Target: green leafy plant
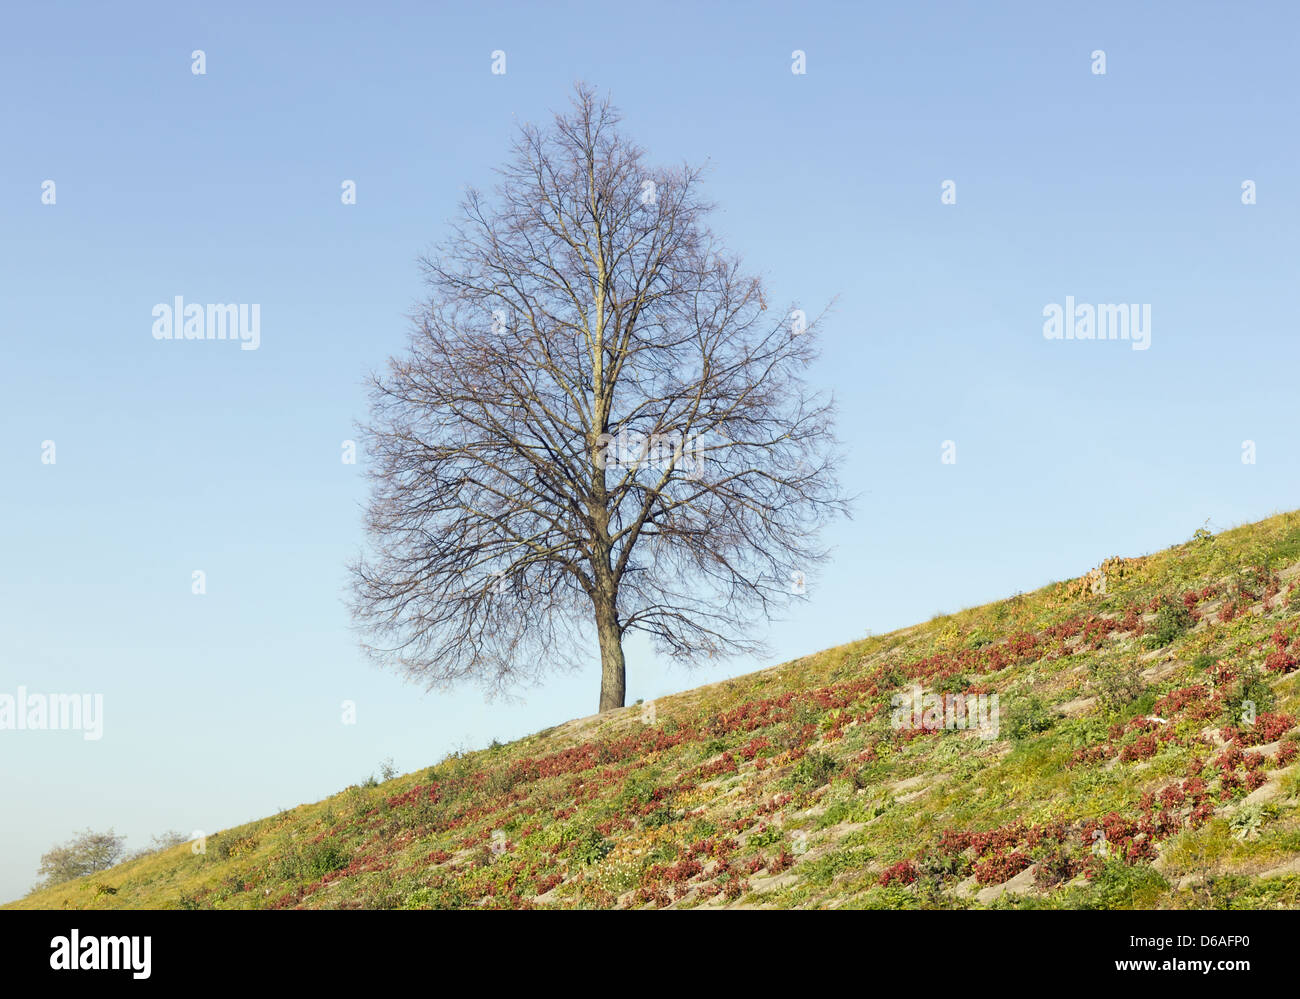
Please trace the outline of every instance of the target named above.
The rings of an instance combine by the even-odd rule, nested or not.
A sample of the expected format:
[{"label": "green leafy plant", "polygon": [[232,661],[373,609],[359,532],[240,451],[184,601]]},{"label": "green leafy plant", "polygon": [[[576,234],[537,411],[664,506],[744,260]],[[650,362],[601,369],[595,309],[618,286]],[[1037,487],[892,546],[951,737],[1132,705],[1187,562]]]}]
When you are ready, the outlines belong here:
[{"label": "green leafy plant", "polygon": [[575,860],[587,865],[598,863],[603,860],[613,850],[613,844],[602,836],[594,829],[589,829],[576,841],[571,854]]},{"label": "green leafy plant", "polygon": [[1273,710],[1276,702],[1276,694],[1266,678],[1255,670],[1241,679],[1228,703],[1228,717],[1230,726],[1239,727],[1249,724],[1260,715]]},{"label": "green leafy plant", "polygon": [[1242,805],[1238,810],[1229,820],[1229,826],[1234,836],[1240,840],[1248,840],[1256,838],[1265,822],[1276,814],[1276,809],[1266,804]]},{"label": "green leafy plant", "polygon": [[1013,742],[1020,742],[1038,733],[1048,730],[1054,724],[1055,716],[1039,697],[1032,695],[1011,697],[1012,705],[1005,722],[1007,734]]},{"label": "green leafy plant", "polygon": [[1147,639],[1147,647],[1154,648],[1166,646],[1193,627],[1195,623],[1191,610],[1179,600],[1165,596],[1161,601],[1153,628]]},{"label": "green leafy plant", "polygon": [[1135,701],[1143,692],[1145,688],[1139,666],[1102,661],[1090,665],[1096,696],[1100,705],[1108,711],[1114,712],[1122,709]]},{"label": "green leafy plant", "polygon": [[832,757],[824,753],[814,751],[803,756],[795,766],[789,778],[791,786],[812,790],[827,783],[837,768],[837,763]]}]

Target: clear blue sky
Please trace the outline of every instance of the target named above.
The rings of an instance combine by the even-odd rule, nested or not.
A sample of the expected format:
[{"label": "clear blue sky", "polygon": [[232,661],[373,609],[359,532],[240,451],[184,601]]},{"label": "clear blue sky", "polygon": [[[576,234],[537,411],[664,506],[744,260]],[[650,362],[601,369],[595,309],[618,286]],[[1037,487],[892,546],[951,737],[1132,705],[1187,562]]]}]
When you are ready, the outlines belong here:
[{"label": "clear blue sky", "polygon": [[[137,847],[165,828],[212,831],[339,790],[392,757],[403,772],[431,765],[451,749],[513,738],[595,709],[597,665],[503,705],[470,690],[428,695],[363,662],[343,604],[345,565],[361,545],[359,467],[340,462],[340,445],[364,411],[363,376],[403,344],[406,314],[421,291],[415,256],[443,237],[464,185],[488,185],[519,121],[544,119],[582,78],[613,95],[629,132],[660,161],[710,160],[718,228],[783,299],[815,306],[839,295],[814,379],[837,393],[857,517],[834,530],[835,562],[809,582],[810,601],[770,628],[773,657],[692,674],[666,669],[633,642],[628,697],[654,697],[1081,573],[1111,554],[1143,554],[1186,538],[1208,518],[1218,528],[1300,506],[1297,408],[1297,12],[1278,4],[880,4],[610,5],[260,4],[10,5],[0,37],[0,337],[0,548],[0,690],[103,693],[104,738],[90,742],[71,732],[0,732],[0,899],[18,896],[33,882],[39,854],[84,826],[117,828]],[[154,341],[151,308],[180,294],[188,301],[260,303],[261,347]],[[1043,339],[1043,306],[1075,301],[1152,305],[1152,346]],[[357,205],[339,203],[344,179],[357,181]],[[807,52],[807,75],[790,73],[792,50]],[[192,570],[207,572],[207,595],[191,594]],[[341,701],[356,701],[357,725],[341,724]],[[940,204],[941,182],[956,181],[957,204]],[[1241,204],[1242,181],[1256,181],[1258,204]],[[192,50],[206,51],[206,76],[191,74]],[[956,442],[957,464],[940,463],[942,441]],[[495,49],[507,52],[507,74],[490,73]],[[56,205],[40,203],[44,180],[56,181]],[[56,442],[56,465],[40,462],[44,440]],[[1242,464],[1242,441],[1256,442],[1257,463]],[[1091,72],[1095,49],[1106,51],[1106,75]]]}]

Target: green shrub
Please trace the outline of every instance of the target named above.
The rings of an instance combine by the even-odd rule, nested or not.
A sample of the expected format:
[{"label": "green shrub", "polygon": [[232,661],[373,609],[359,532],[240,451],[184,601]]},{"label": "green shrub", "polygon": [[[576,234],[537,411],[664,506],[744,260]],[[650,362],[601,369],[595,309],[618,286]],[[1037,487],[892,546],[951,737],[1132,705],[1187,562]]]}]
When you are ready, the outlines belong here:
[{"label": "green shrub", "polygon": [[571,854],[575,860],[588,865],[600,862],[613,850],[613,844],[603,837],[594,829],[590,829],[576,841]]},{"label": "green shrub", "polygon": [[1055,717],[1038,696],[1015,696],[1006,721],[1006,728],[1009,738],[1014,742],[1019,742],[1052,727],[1055,721]]},{"label": "green shrub", "polygon": [[1195,622],[1190,609],[1181,602],[1169,597],[1164,597],[1161,602],[1152,631],[1147,640],[1148,647],[1153,648],[1167,646],[1178,637],[1192,628]]},{"label": "green shrub", "polygon": [[1255,670],[1241,679],[1234,693],[1229,699],[1228,710],[1229,724],[1240,727],[1244,722],[1243,715],[1249,715],[1252,710],[1255,717],[1274,708],[1276,701],[1275,692],[1265,677]]},{"label": "green shrub", "polygon": [[811,790],[826,784],[838,767],[836,760],[824,753],[814,751],[803,756],[795,766],[788,780],[792,786]]},{"label": "green shrub", "polygon": [[934,688],[936,692],[956,694],[962,693],[973,684],[969,676],[962,674],[955,674],[939,681]]},{"label": "green shrub", "polygon": [[1169,887],[1167,882],[1154,868],[1145,864],[1129,865],[1119,859],[1112,859],[1107,861],[1093,879],[1091,885],[1073,900],[1078,907],[1087,909],[1150,908],[1159,894]]},{"label": "green shrub", "polygon": [[336,843],[321,843],[308,850],[305,856],[304,868],[309,876],[314,880],[343,867],[347,865],[348,859],[346,851]]},{"label": "green shrub", "polygon": [[782,841],[784,835],[781,829],[777,827],[768,827],[764,831],[751,835],[746,842],[746,846],[760,847],[772,845]]},{"label": "green shrub", "polygon": [[1145,688],[1140,668],[1135,665],[1124,665],[1116,663],[1099,662],[1090,665],[1095,689],[1099,704],[1107,711],[1114,712],[1121,710],[1141,696]]},{"label": "green shrub", "polygon": [[523,780],[523,775],[512,766],[503,766],[490,771],[487,778],[486,784],[491,793],[495,795],[506,795]]},{"label": "green shrub", "polygon": [[453,883],[421,887],[414,890],[403,899],[400,905],[401,909],[457,909],[465,907],[472,901],[462,890],[458,884]]},{"label": "green shrub", "polygon": [[677,821],[678,816],[670,806],[664,806],[644,816],[642,820],[645,827],[655,828],[665,826]]},{"label": "green shrub", "polygon": [[347,865],[349,856],[342,847],[334,843],[320,843],[308,847],[304,850],[295,848],[284,854],[277,859],[275,871],[279,878],[286,881],[313,881]]}]

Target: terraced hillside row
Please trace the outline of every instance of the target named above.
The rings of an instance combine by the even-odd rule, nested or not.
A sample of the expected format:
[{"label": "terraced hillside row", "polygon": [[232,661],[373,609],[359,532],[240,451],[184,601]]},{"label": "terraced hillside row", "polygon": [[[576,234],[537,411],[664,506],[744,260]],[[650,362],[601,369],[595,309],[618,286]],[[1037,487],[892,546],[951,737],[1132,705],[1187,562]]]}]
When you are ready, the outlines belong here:
[{"label": "terraced hillside row", "polygon": [[339,794],[208,838],[200,854],[187,844],[30,896],[16,905],[71,908],[428,907],[1300,907],[1300,688],[1300,514],[1292,513],[1137,559],[1114,558],[1078,579],[830,650],[741,678],[566,724],[507,745],[451,756],[429,770]]}]

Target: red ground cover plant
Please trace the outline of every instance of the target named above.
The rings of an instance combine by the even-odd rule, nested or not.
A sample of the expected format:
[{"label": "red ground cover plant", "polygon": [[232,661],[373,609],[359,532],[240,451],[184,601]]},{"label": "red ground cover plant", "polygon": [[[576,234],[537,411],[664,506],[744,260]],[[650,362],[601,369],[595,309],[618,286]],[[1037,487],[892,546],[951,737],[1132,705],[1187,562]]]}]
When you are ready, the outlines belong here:
[{"label": "red ground cover plant", "polygon": [[955,856],[963,852],[972,844],[972,834],[968,832],[948,829],[941,833],[939,848],[945,855]]},{"label": "red ground cover plant", "polygon": [[1234,681],[1239,674],[1239,670],[1234,666],[1227,663],[1217,662],[1212,670],[1212,679],[1215,685],[1221,688],[1226,687]]},{"label": "red ground cover plant", "polygon": [[914,864],[910,861],[904,860],[885,869],[878,877],[877,883],[882,886],[886,886],[895,883],[906,885],[913,883],[918,879],[919,874]]},{"label": "red ground cover plant", "polygon": [[1223,773],[1220,779],[1220,801],[1226,802],[1232,798],[1235,790],[1242,785],[1241,778],[1234,772]]},{"label": "red ground cover plant", "polygon": [[1145,624],[1141,615],[1141,609],[1135,605],[1130,605],[1120,623],[1120,630],[1140,636],[1145,630]]},{"label": "red ground cover plant", "polygon": [[1214,759],[1213,765],[1225,774],[1231,772],[1242,762],[1244,755],[1240,747],[1236,745],[1230,745],[1224,752]]},{"label": "red ground cover plant", "polygon": [[701,779],[707,779],[724,774],[738,772],[738,764],[730,752],[724,752],[718,759],[700,766],[698,773]]},{"label": "red ground cover plant", "polygon": [[1086,870],[1086,860],[1071,855],[1061,849],[1054,849],[1037,862],[1034,878],[1036,886],[1041,890],[1045,890],[1069,880]]},{"label": "red ground cover plant", "polygon": [[1230,726],[1221,729],[1221,737],[1239,746],[1263,745],[1275,741],[1295,725],[1295,718],[1289,714],[1264,712],[1258,715],[1254,725],[1241,728]]},{"label": "red ground cover plant", "polygon": [[734,839],[718,837],[711,837],[696,842],[689,847],[689,854],[693,856],[700,855],[713,857],[721,861],[725,862],[728,856],[738,849],[738,843]]},{"label": "red ground cover plant", "polygon": [[984,885],[1003,883],[1021,872],[1031,865],[1032,861],[1029,856],[1019,851],[1009,853],[997,850],[975,864],[973,872],[977,883]]},{"label": "red ground cover plant", "polygon": [[1172,691],[1157,700],[1154,705],[1154,710],[1157,715],[1171,718],[1180,714],[1189,708],[1197,707],[1204,701],[1210,698],[1211,692],[1207,686],[1200,684],[1196,684]]},{"label": "red ground cover plant", "polygon": [[1025,825],[1020,822],[1014,822],[1007,825],[990,830],[971,834],[970,842],[975,856],[979,857],[991,851],[999,851],[1018,843],[1025,837]]},{"label": "red ground cover plant", "polygon": [[756,810],[756,814],[761,815],[768,815],[777,812],[793,799],[793,794],[781,793],[775,795],[767,801],[759,805]]},{"label": "red ground cover plant", "polygon": [[731,877],[726,882],[722,889],[726,899],[734,901],[750,890],[750,886],[749,882],[738,877]]},{"label": "red ground cover plant", "polygon": [[1300,667],[1300,662],[1290,650],[1278,649],[1268,655],[1264,664],[1266,669],[1283,674],[1288,673]]},{"label": "red ground cover plant", "polygon": [[633,905],[644,905],[649,904],[661,908],[672,904],[673,898],[668,892],[661,889],[641,887],[635,892],[632,899]]},{"label": "red ground cover plant", "polygon": [[663,881],[673,884],[680,884],[703,872],[703,866],[699,861],[688,858],[669,865],[652,865],[643,876],[643,883],[649,884],[658,881]]},{"label": "red ground cover plant", "polygon": [[1123,747],[1120,753],[1120,760],[1124,762],[1136,761],[1148,759],[1156,753],[1158,745],[1155,735],[1151,734],[1144,734],[1132,743]]},{"label": "red ground cover plant", "polygon": [[1189,817],[1189,824],[1194,828],[1198,828],[1211,818],[1214,812],[1214,804],[1208,800],[1194,807]]},{"label": "red ground cover plant", "polygon": [[794,857],[788,852],[787,848],[783,845],[776,857],[769,861],[768,866],[769,873],[774,874],[779,874],[790,868],[794,865],[795,861]]},{"label": "red ground cover plant", "polygon": [[1183,781],[1181,789],[1185,796],[1192,799],[1193,804],[1197,804],[1208,791],[1208,786],[1205,780],[1199,776],[1192,776]]},{"label": "red ground cover plant", "polygon": [[1114,752],[1113,747],[1107,743],[1075,750],[1067,763],[1067,768],[1072,768],[1082,765],[1088,765],[1101,762],[1111,757]]},{"label": "red ground cover plant", "polygon": [[736,750],[743,760],[750,761],[757,757],[759,753],[765,750],[773,748],[771,740],[764,736],[760,736],[754,738],[748,743]]}]

